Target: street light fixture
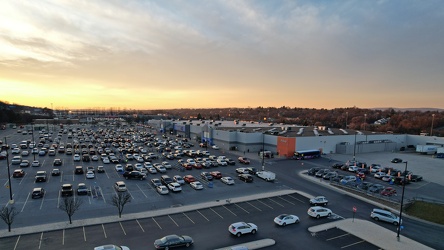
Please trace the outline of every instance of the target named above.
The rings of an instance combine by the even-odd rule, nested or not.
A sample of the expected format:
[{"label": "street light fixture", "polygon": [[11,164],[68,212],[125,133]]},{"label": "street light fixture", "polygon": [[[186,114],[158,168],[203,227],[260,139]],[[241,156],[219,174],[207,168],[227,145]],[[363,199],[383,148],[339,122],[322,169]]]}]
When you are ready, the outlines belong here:
[{"label": "street light fixture", "polygon": [[404,196],[406,181],[407,169],[408,163],[409,162],[405,161],[405,168],[402,185],[403,186],[402,190],[401,203],[399,215],[399,220],[397,232],[397,238],[399,242],[401,228],[402,220],[402,212],[403,206]]},{"label": "street light fixture", "polygon": [[434,135],[433,134],[433,126],[435,114],[432,114],[432,120],[430,132],[430,136]]}]

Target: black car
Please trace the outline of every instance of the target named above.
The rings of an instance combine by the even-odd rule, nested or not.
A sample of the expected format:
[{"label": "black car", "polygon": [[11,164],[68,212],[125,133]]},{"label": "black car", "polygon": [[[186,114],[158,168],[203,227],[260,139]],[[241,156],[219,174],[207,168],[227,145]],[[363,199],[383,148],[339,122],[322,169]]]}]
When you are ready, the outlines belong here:
[{"label": "black car", "polygon": [[253,167],[248,167],[247,169],[248,173],[252,175],[256,175],[257,171],[257,169]]},{"label": "black car", "polygon": [[307,175],[313,175],[313,176],[321,169],[318,167],[312,167],[314,168],[310,168],[307,173],[309,174]]},{"label": "black car", "polygon": [[192,245],[194,243],[192,238],[189,236],[184,235],[180,236],[176,235],[170,235],[157,239],[156,239],[154,243],[154,247],[157,249],[167,249],[175,247],[183,246],[188,247]]},{"label": "black car", "polygon": [[402,161],[403,160],[399,158],[395,158],[390,161],[393,163],[401,163]]},{"label": "black car", "polygon": [[345,164],[339,163],[334,163],[332,166],[332,168],[339,169]]},{"label": "black car", "polygon": [[420,175],[412,175],[409,177],[411,182],[418,182],[423,180],[423,177]]},{"label": "black car", "polygon": [[77,187],[77,194],[80,195],[87,195],[88,193],[88,188],[85,183],[79,183]]},{"label": "black car", "polygon": [[238,176],[241,181],[248,182],[253,182],[253,177],[249,174],[242,174],[238,175]]},{"label": "black car", "polygon": [[130,171],[132,172],[127,171],[123,173],[123,177],[126,179],[135,179],[144,180],[146,178],[146,174],[143,173],[138,171]]},{"label": "black car", "polygon": [[77,174],[83,174],[84,172],[83,167],[81,166],[76,166],[75,169],[74,173]]},{"label": "black car", "polygon": [[53,166],[61,166],[62,164],[62,160],[60,159],[54,159],[53,164]]},{"label": "black car", "polygon": [[45,190],[43,188],[39,187],[38,188],[34,188],[32,192],[32,199],[41,198],[44,196],[45,192]]},{"label": "black car", "polygon": [[72,196],[73,194],[73,189],[72,184],[63,184],[61,190],[61,196]]}]

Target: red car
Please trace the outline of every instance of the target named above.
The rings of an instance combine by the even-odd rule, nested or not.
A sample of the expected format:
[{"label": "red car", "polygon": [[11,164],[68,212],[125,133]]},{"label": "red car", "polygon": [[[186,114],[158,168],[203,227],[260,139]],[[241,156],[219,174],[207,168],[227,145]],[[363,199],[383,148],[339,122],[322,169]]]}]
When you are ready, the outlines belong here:
[{"label": "red car", "polygon": [[245,164],[250,164],[250,160],[247,158],[243,157],[239,157],[238,160],[240,163]]},{"label": "red car", "polygon": [[210,175],[213,176],[214,179],[218,179],[222,178],[222,176],[221,172],[217,171],[214,171],[210,172]]},{"label": "red car", "polygon": [[188,183],[195,182],[196,180],[194,176],[190,175],[185,175],[183,178],[186,183]]},{"label": "red car", "polygon": [[25,174],[24,170],[20,169],[15,169],[17,170],[14,170],[13,174],[13,178],[16,178],[23,177]]},{"label": "red car", "polygon": [[364,172],[359,172],[355,175],[358,176],[356,177],[362,180],[366,179],[364,178],[366,177]]},{"label": "red car", "polygon": [[198,169],[202,169],[202,164],[200,163],[195,162],[197,163],[193,164],[194,168]]},{"label": "red car", "polygon": [[396,195],[397,192],[396,189],[395,189],[391,187],[387,187],[381,191],[380,194],[385,196],[389,196]]},{"label": "red car", "polygon": [[192,170],[193,166],[192,164],[187,163],[183,163],[182,167],[183,166],[186,170]]}]

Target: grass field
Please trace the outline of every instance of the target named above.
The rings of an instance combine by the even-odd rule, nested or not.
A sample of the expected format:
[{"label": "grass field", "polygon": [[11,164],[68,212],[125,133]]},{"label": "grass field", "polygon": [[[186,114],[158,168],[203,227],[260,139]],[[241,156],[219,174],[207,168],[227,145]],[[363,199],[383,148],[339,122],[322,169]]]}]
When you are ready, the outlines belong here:
[{"label": "grass field", "polygon": [[429,203],[421,201],[415,201],[414,203],[406,208],[405,212],[409,215],[425,220],[439,224],[444,225],[444,205],[440,204]]}]

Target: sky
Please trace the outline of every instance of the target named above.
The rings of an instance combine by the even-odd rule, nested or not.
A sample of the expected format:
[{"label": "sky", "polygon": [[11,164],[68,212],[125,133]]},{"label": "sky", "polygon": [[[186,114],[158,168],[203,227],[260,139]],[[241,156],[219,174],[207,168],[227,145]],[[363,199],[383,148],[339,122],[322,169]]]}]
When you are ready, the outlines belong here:
[{"label": "sky", "polygon": [[444,1],[438,0],[287,0],[245,0],[160,0],[156,1],[142,0],[42,0],[36,1],[0,0],[0,101],[25,105],[58,109],[144,109],[280,107],[321,108],[329,109],[349,107],[368,108],[392,107],[397,108],[444,108]]}]

